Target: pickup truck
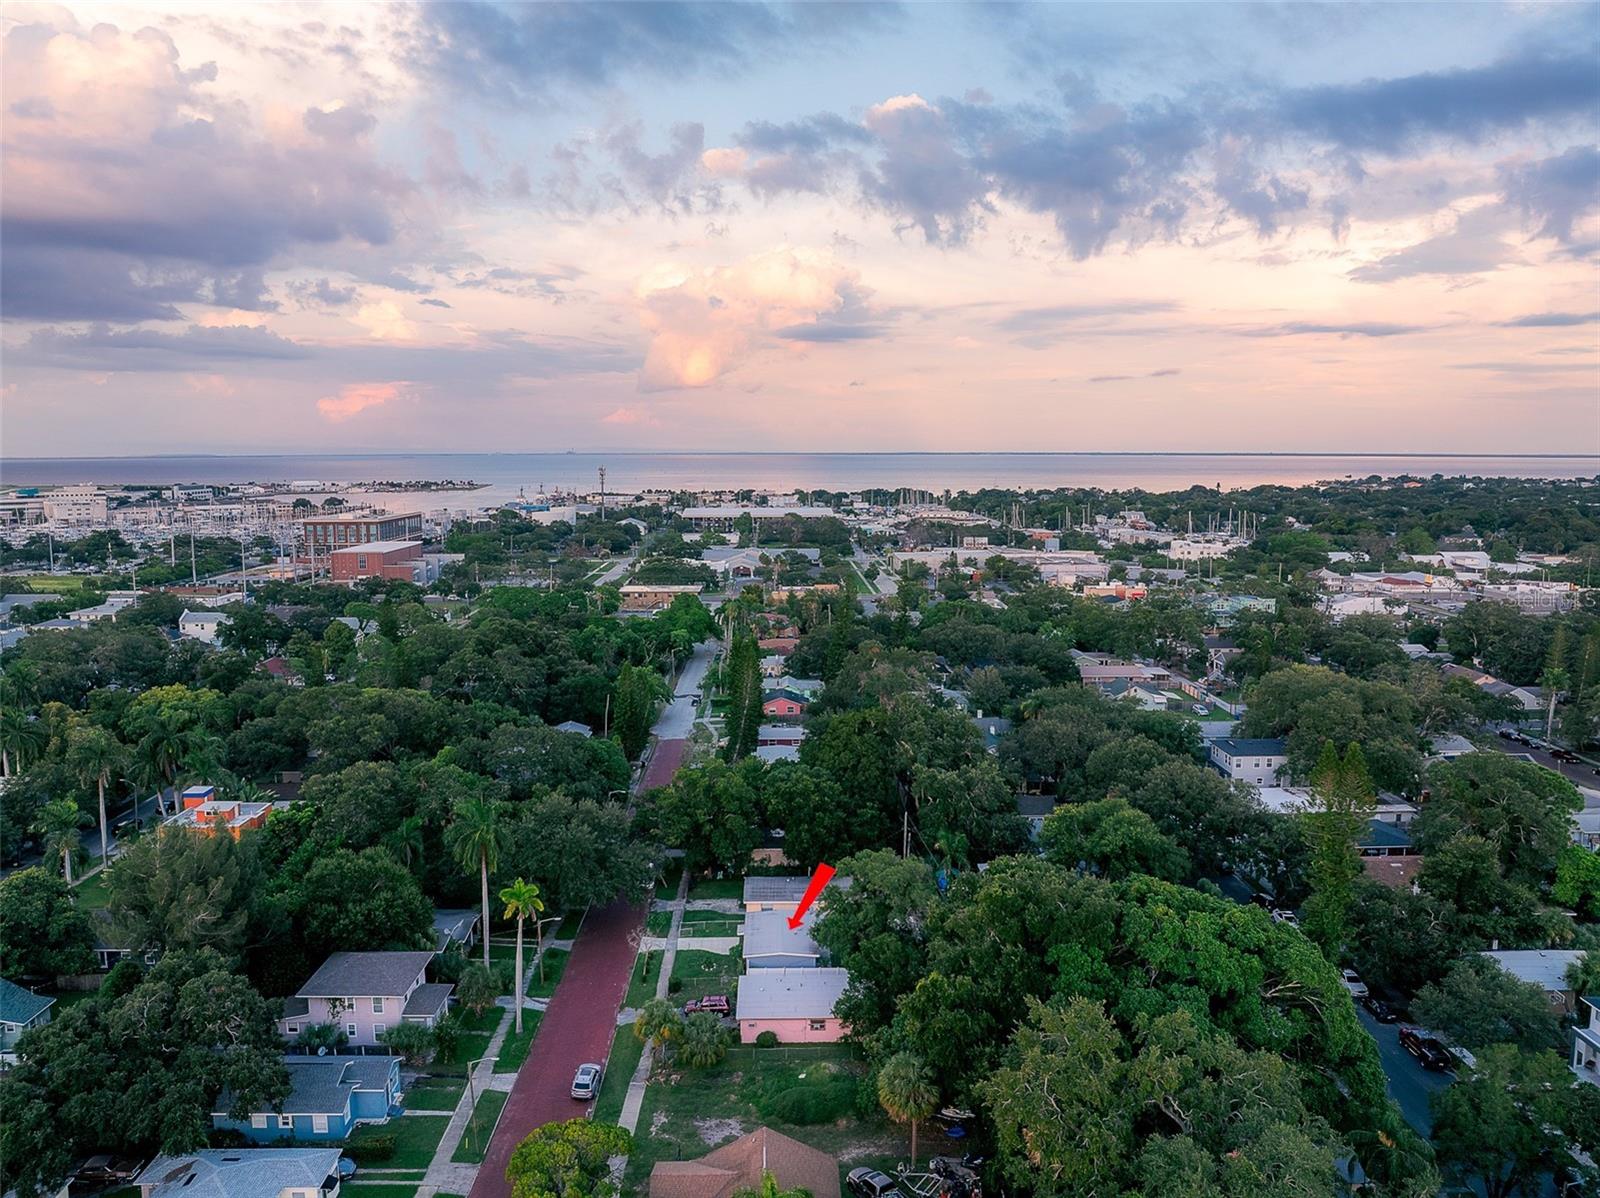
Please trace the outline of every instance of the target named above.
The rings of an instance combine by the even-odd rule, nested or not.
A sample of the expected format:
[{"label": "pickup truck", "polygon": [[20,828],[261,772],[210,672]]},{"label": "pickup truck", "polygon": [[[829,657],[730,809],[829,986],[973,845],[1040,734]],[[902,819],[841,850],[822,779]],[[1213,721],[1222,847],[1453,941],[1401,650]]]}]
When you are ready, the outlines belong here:
[{"label": "pickup truck", "polygon": [[1444,1044],[1421,1029],[1413,1027],[1401,1027],[1398,1032],[1398,1041],[1404,1049],[1416,1058],[1425,1069],[1442,1072],[1452,1071],[1456,1066],[1456,1061]]},{"label": "pickup truck", "polygon": [[688,1015],[703,1011],[707,1011],[720,1016],[727,1016],[731,1009],[727,995],[710,995],[696,1000],[691,1000],[683,1006],[683,1014]]}]

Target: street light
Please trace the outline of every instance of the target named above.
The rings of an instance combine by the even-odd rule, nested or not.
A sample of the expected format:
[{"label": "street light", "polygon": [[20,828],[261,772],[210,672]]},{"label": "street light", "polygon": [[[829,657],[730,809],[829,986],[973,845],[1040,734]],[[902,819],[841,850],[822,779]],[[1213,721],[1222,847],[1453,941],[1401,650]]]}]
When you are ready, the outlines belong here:
[{"label": "street light", "polygon": [[[466,1070],[466,1078],[469,1095],[469,1116],[467,1124],[468,1134],[471,1138],[471,1148],[476,1151],[476,1135],[474,1131],[476,1108],[475,1088],[473,1084],[473,1074],[476,1068],[484,1062],[495,1059],[495,1057],[485,1056],[469,1063]],[[487,1149],[485,1145],[485,1156]],[[520,994],[516,997],[520,999]]]}]

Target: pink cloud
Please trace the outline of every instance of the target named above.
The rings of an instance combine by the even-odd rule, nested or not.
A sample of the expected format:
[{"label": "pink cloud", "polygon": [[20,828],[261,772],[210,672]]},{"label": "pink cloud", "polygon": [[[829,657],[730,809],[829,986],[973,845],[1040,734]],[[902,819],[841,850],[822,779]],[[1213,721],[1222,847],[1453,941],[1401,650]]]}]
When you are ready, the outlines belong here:
[{"label": "pink cloud", "polygon": [[367,409],[384,405],[400,397],[403,392],[403,384],[391,383],[360,383],[345,385],[337,395],[320,398],[317,402],[318,413],[331,422],[339,423],[350,419]]}]

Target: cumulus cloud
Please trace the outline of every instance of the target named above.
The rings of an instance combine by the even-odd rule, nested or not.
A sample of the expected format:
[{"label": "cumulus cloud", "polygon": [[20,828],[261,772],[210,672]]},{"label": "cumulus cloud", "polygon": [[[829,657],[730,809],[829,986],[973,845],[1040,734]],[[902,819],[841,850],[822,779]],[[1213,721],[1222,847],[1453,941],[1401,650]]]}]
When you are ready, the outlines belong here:
[{"label": "cumulus cloud", "polygon": [[746,354],[774,341],[832,341],[852,339],[847,330],[872,327],[869,299],[855,272],[823,253],[802,247],[781,246],[726,267],[697,271],[671,264],[660,265],[641,278],[634,292],[640,318],[651,339],[639,382],[642,390],[708,386],[736,367]]},{"label": "cumulus cloud", "polygon": [[410,341],[416,338],[416,326],[394,302],[385,300],[361,306],[351,318],[373,338],[386,341]]},{"label": "cumulus cloud", "polygon": [[1560,155],[1529,163],[1511,164],[1502,167],[1501,175],[1506,201],[1539,227],[1539,235],[1571,243],[1575,225],[1581,218],[1600,209],[1600,146],[1573,146]]},{"label": "cumulus cloud", "polygon": [[391,240],[406,181],[379,164],[369,143],[371,117],[348,108],[308,109],[299,121],[259,129],[242,106],[219,98],[215,64],[186,68],[168,34],[148,27],[129,34],[105,23],[86,30],[61,13],[56,24],[14,25],[5,37],[4,92],[17,98],[0,119],[0,141],[7,163],[6,187],[0,198],[0,249],[6,260],[0,290],[8,319],[174,320],[184,302],[266,310],[275,307],[262,273],[279,255],[299,245],[382,244]]},{"label": "cumulus cloud", "polygon": [[405,383],[355,383],[343,386],[337,394],[318,399],[316,403],[317,410],[322,417],[332,423],[341,423],[351,419],[368,409],[385,405],[400,397],[404,393]]}]

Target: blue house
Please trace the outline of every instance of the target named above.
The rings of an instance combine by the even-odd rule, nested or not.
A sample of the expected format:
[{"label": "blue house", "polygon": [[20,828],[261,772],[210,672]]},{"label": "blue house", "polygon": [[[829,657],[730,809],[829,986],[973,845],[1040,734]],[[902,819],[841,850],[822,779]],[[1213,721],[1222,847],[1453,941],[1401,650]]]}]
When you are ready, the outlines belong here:
[{"label": "blue house", "polygon": [[25,1032],[50,1022],[54,998],[39,995],[0,977],[0,1063],[15,1060],[14,1046]]},{"label": "blue house", "polygon": [[346,1138],[358,1123],[386,1121],[398,1099],[400,1086],[400,1058],[396,1056],[292,1056],[284,1058],[292,1089],[279,1110],[254,1111],[245,1121],[230,1118],[227,1111],[232,1099],[226,1090],[219,1096],[212,1116],[214,1128],[237,1130],[253,1143],[268,1144],[288,1139],[300,1142],[337,1141]]}]

